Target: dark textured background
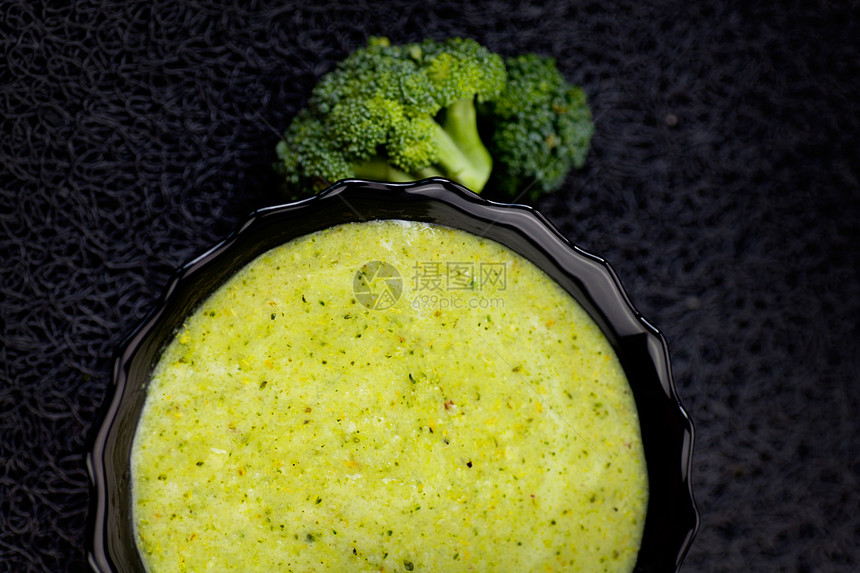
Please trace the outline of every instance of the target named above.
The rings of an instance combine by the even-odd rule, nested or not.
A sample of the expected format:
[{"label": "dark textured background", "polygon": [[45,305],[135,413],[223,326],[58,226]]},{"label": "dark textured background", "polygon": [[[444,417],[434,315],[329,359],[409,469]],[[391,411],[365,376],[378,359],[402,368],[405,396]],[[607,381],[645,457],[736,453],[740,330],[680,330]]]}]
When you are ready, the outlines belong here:
[{"label": "dark textured background", "polygon": [[88,497],[84,452],[109,381],[111,358],[117,345],[152,306],[175,267],[227,234],[249,209],[279,201],[270,167],[277,137],[319,76],[371,34],[388,34],[397,42],[431,36],[468,35],[504,54],[530,50],[555,56],[569,79],[585,87],[596,115],[596,135],[587,168],[571,177],[563,191],[536,204],[575,243],[611,261],[639,310],[663,331],[670,345],[678,389],[697,426],[693,482],[703,517],[701,531],[683,567],[685,571],[855,571],[860,569],[860,446],[858,442],[858,283],[860,192],[857,145],[860,60],[857,1],[781,2],[497,1],[465,6],[460,1],[382,2],[248,2],[240,9],[216,1],[80,2],[74,4],[0,1],[0,567],[3,572],[81,570]]}]

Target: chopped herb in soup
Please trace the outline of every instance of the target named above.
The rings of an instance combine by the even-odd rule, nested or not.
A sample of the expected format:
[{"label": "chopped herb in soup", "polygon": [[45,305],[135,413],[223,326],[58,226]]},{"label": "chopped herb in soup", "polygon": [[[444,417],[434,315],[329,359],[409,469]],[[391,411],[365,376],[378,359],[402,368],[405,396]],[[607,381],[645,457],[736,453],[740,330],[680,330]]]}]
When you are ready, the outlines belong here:
[{"label": "chopped herb in soup", "polygon": [[630,571],[634,566],[645,520],[648,486],[637,413],[630,388],[614,351],[592,319],[564,290],[530,262],[501,245],[465,232],[421,223],[384,221],[340,225],[290,242],[258,257],[207,299],[175,335],[153,373],[132,453],[133,514],[138,547],[149,571],[165,571]]}]

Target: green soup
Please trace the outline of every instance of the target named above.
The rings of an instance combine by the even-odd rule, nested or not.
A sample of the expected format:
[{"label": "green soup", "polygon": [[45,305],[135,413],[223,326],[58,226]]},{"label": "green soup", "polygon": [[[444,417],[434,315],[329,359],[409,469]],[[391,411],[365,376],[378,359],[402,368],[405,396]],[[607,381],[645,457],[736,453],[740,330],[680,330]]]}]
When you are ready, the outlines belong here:
[{"label": "green soup", "polygon": [[566,292],[530,262],[501,245],[465,232],[428,224],[387,221],[340,225],[290,242],[255,259],[200,306],[171,341],[153,374],[132,452],[133,515],[138,547],[150,571],[630,571],[634,567],[645,518],[648,483],[635,403],[620,363],[596,324]]}]

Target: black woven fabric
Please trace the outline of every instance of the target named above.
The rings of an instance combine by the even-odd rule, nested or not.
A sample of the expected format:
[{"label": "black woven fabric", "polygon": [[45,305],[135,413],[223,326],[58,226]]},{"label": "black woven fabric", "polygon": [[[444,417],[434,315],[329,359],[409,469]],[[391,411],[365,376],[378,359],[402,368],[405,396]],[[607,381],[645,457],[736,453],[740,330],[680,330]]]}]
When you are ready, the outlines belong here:
[{"label": "black woven fabric", "polygon": [[152,306],[174,268],[225,235],[254,207],[280,202],[271,168],[278,135],[323,72],[371,35],[387,34],[395,41],[467,35],[506,55],[529,50],[555,56],[568,78],[586,88],[596,116],[596,135],[587,168],[571,177],[562,191],[536,204],[575,243],[611,261],[636,305],[668,338],[680,395],[697,425],[693,482],[703,516],[702,529],[685,563],[684,571],[857,571],[860,567],[860,439],[858,435],[858,282],[860,199],[856,137],[860,129],[860,29],[857,2],[819,2],[456,1],[243,2],[241,8],[217,1],[158,1],[0,2],[0,571],[72,571],[86,568],[83,550],[88,497],[84,452],[110,379],[111,358],[118,344]]}]

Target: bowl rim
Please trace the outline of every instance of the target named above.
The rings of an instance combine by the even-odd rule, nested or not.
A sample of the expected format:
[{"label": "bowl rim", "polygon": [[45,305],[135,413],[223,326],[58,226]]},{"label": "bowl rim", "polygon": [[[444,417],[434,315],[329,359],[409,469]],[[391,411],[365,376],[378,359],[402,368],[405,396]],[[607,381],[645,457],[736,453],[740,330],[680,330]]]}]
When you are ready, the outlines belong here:
[{"label": "bowl rim", "polygon": [[[90,501],[87,522],[87,560],[94,571],[143,571],[133,538],[130,517],[118,518],[130,478],[128,451],[143,399],[148,375],[166,344],[187,315],[233,273],[265,251],[284,242],[340,223],[387,219],[401,219],[434,223],[486,236],[514,250],[545,271],[585,308],[607,337],[621,361],[637,403],[649,477],[649,499],[644,530],[635,571],[678,571],[699,529],[700,518],[691,483],[694,426],[676,391],[666,341],[662,334],[636,310],[610,263],[572,244],[546,217],[529,205],[490,201],[447,179],[433,178],[409,183],[387,183],[354,179],[342,180],[317,195],[297,201],[259,208],[251,212],[237,228],[209,249],[178,268],[149,313],[121,343],[113,361],[112,377],[94,427],[86,460],[90,484]],[[132,423],[123,417],[134,407],[138,408]]]}]

